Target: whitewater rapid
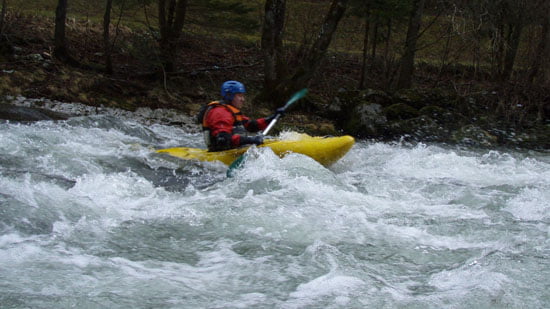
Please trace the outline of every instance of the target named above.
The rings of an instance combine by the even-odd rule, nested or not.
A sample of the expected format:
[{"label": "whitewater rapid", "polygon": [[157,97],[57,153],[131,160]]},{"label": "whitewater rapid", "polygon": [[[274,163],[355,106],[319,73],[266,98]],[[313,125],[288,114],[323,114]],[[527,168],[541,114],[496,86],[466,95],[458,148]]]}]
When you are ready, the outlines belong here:
[{"label": "whitewater rapid", "polygon": [[304,156],[292,154],[280,159],[267,149],[262,149],[232,178],[227,178],[224,164],[184,161],[156,153],[152,150],[176,146],[204,147],[199,132],[165,124],[144,123],[126,115],[89,115],[62,121],[43,121],[30,124],[0,122],[0,307],[15,308],[348,308],[544,308],[550,306],[550,159],[548,153],[507,149],[469,149],[443,145],[387,143],[359,141],[343,159],[328,169]]}]

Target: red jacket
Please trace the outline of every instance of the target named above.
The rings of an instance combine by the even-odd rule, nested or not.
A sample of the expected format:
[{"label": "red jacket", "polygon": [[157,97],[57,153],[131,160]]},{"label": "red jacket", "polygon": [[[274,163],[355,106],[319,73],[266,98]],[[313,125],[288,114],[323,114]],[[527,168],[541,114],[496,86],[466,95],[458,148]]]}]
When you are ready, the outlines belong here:
[{"label": "red jacket", "polygon": [[217,104],[208,111],[204,118],[203,127],[207,127],[210,131],[210,134],[213,140],[221,133],[225,133],[231,135],[231,147],[237,147],[241,145],[238,127],[242,126],[249,132],[257,132],[266,128],[268,124],[265,118],[260,118],[252,121],[250,118],[243,115],[238,109],[231,105],[225,104]]}]

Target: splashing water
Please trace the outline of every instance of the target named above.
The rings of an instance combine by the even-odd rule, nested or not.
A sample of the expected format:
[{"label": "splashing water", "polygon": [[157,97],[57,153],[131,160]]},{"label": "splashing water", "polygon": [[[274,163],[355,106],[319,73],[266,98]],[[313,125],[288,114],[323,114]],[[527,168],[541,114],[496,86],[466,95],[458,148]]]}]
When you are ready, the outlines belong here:
[{"label": "splashing water", "polygon": [[461,149],[435,145],[406,145],[358,142],[346,156],[328,170],[306,156],[291,154],[281,159],[264,147],[231,179],[226,178],[224,164],[185,161],[154,153],[153,149],[180,146],[202,147],[201,135],[166,125],[146,125],[109,116],[86,116],[59,122],[40,122],[28,125],[0,123],[0,304],[4,307],[51,308],[55,307],[118,308],[166,307],[183,308],[366,308],[381,307],[444,308],[495,308],[510,307],[541,308],[550,306],[550,240],[550,160],[547,153],[506,150]]}]

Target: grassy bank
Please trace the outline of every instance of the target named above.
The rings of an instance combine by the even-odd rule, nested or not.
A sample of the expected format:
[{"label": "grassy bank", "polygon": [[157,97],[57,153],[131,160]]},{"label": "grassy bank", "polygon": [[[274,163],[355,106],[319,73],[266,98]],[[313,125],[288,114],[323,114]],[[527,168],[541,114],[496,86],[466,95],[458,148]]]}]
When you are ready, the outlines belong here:
[{"label": "grassy bank", "polygon": [[[113,35],[116,39],[113,60],[116,69],[112,75],[103,74],[102,7],[92,7],[85,1],[72,1],[67,26],[67,37],[70,51],[79,62],[86,64],[87,68],[68,67],[52,58],[55,0],[41,1],[10,1],[0,52],[0,95],[20,95],[32,98],[47,98],[67,102],[78,102],[94,106],[116,107],[134,111],[137,107],[170,108],[194,115],[202,104],[218,98],[219,86],[224,80],[235,79],[244,82],[247,87],[249,103],[263,86],[263,62],[260,49],[259,39],[263,1],[249,1],[248,6],[252,9],[242,16],[218,13],[214,24],[199,6],[190,8],[177,61],[177,73],[164,76],[155,73],[160,71],[155,38],[155,21],[147,18],[153,7],[126,8],[121,15],[113,14]],[[472,49],[461,48],[468,42],[453,41],[447,48],[454,53],[453,64],[441,65],[441,45],[431,45],[445,29],[445,18],[424,33],[417,61],[415,87],[423,89],[437,88],[457,96],[464,96],[484,92],[499,92],[498,100],[480,102],[488,110],[497,110],[510,125],[521,127],[527,121],[548,121],[539,103],[545,99],[545,86],[526,89],[519,83],[502,84],[491,80],[487,63],[476,67],[468,65]],[[362,33],[365,21],[357,17],[349,16],[342,21],[329,52],[309,86],[311,95],[283,120],[281,125],[315,134],[339,134],[330,120],[325,119],[328,107],[340,90],[356,90],[361,73]],[[297,1],[290,4],[286,32],[287,56],[289,64],[299,61],[300,47],[312,41],[327,5],[324,1]],[[367,86],[379,90],[386,90],[394,77],[399,51],[399,42],[403,40],[402,29],[406,24],[397,23],[392,26],[396,32],[387,43],[380,43],[377,57],[370,60]],[[251,116],[264,116],[272,112],[266,106],[249,104],[244,110]],[[246,25],[227,27],[228,23],[235,23],[238,17],[247,21]],[[427,23],[434,16],[426,16]]]}]

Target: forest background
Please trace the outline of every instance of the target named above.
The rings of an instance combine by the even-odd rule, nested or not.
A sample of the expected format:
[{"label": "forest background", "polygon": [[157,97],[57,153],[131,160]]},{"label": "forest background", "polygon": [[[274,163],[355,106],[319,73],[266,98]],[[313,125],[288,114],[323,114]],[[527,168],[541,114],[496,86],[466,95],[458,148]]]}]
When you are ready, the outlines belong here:
[{"label": "forest background", "polygon": [[[550,2],[543,0],[439,0],[309,0],[256,0],[246,1],[224,0],[3,0],[0,21],[0,95],[20,95],[32,98],[45,98],[132,110],[139,107],[174,108],[191,115],[203,104],[218,98],[221,82],[231,79],[240,80],[247,86],[249,102],[247,112],[253,116],[266,115],[289,98],[292,93],[306,86],[311,94],[284,120],[287,125],[316,134],[349,133],[359,137],[385,139],[412,136],[417,140],[454,141],[475,140],[481,145],[507,144],[546,149],[550,146],[550,31]],[[522,138],[509,138],[521,132]]]}]

